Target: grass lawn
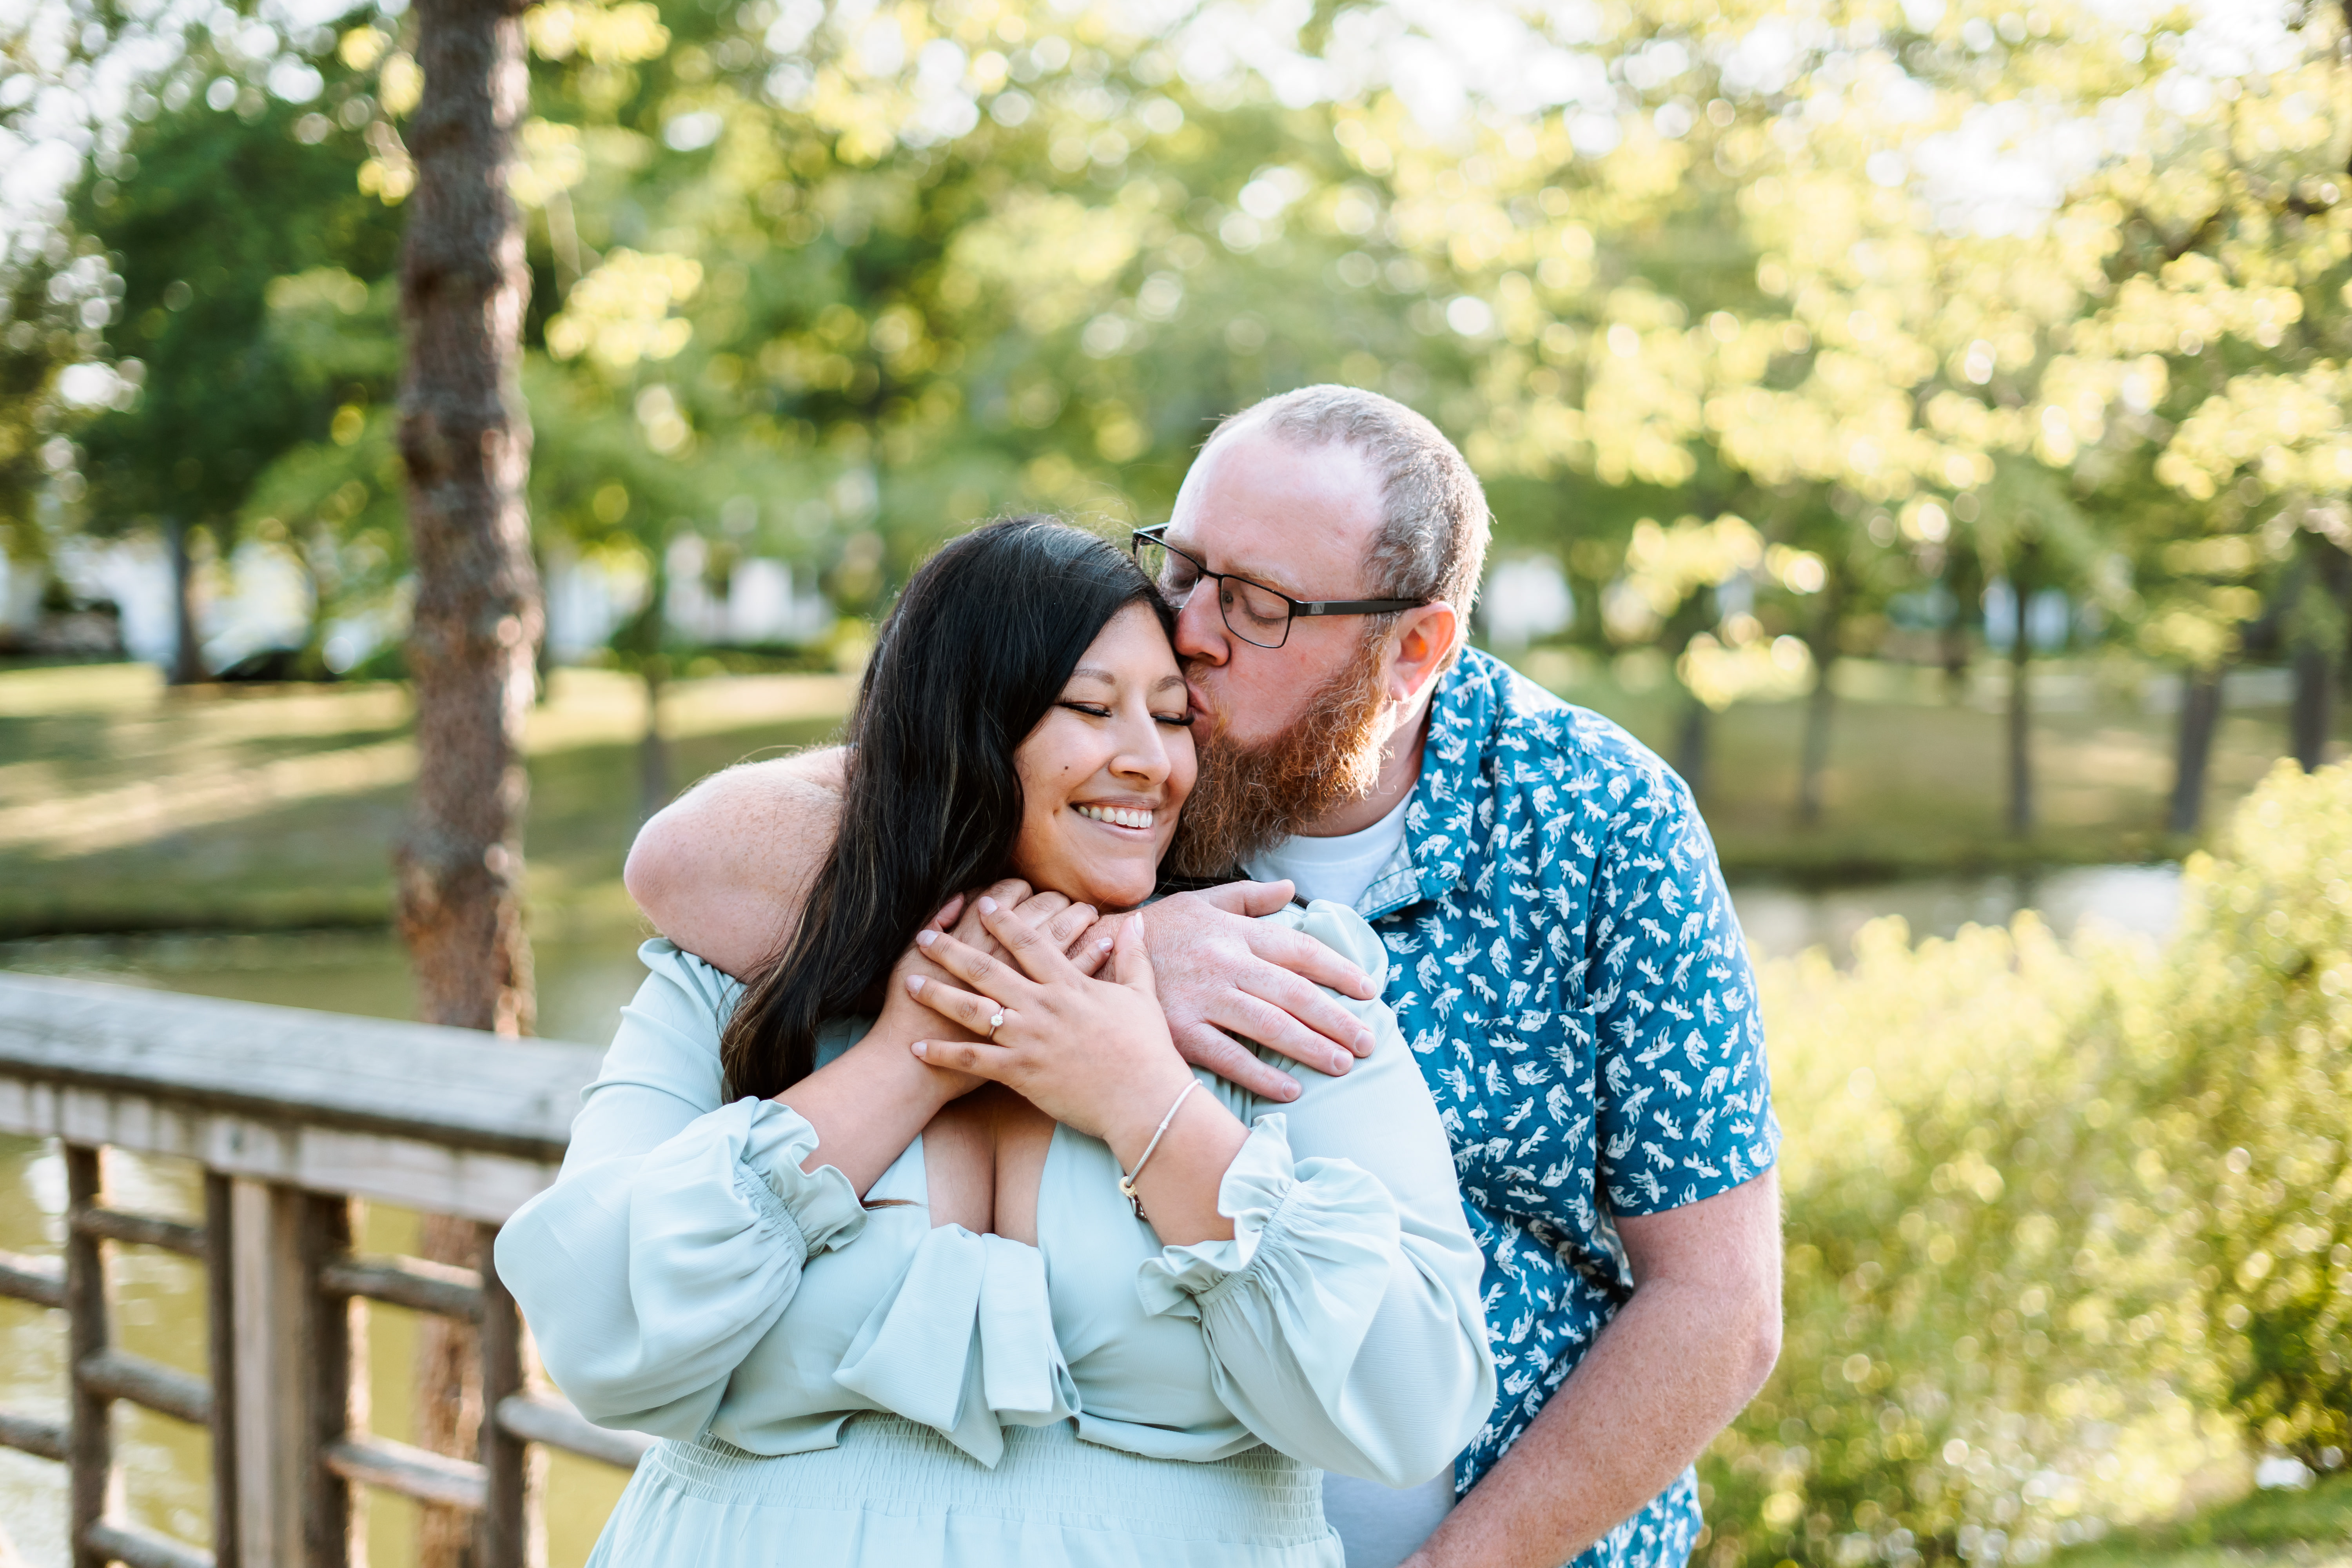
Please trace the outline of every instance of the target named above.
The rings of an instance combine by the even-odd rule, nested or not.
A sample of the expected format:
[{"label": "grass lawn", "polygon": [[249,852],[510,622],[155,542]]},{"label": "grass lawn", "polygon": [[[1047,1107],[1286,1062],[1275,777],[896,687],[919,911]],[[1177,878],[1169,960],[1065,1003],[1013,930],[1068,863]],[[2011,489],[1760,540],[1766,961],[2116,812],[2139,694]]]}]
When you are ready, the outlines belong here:
[{"label": "grass lawn", "polygon": [[[0,936],[184,929],[260,930],[386,923],[391,907],[390,847],[403,823],[415,768],[408,694],[394,684],[169,692],[147,666],[63,667],[0,674]],[[559,670],[550,700],[533,715],[529,745],[532,801],[527,840],[534,922],[542,931],[635,921],[618,876],[636,821],[642,690],[632,679],[602,671]],[[853,689],[841,677],[788,676],[680,683],[665,705],[673,778],[681,784],[763,749],[813,744],[832,733]]]},{"label": "grass lawn", "polygon": [[2233,1502],[2203,1511],[2184,1523],[2114,1532],[2098,1542],[2063,1552],[2053,1560],[2053,1568],[2352,1568],[2352,1471],[2340,1470],[2301,1490],[2258,1491]]},{"label": "grass lawn", "polygon": [[[1801,830],[1793,820],[1804,710],[1801,701],[1743,704],[1712,719],[1700,800],[1727,873],[1738,877],[1835,883],[2021,865],[2141,862],[2175,858],[2190,846],[2163,833],[2173,773],[2173,715],[2147,710],[2145,666],[2051,663],[2039,668],[2032,703],[2039,828],[2021,841],[2007,833],[2005,679],[1996,668],[1980,667],[1958,702],[1947,695],[1940,671],[1848,659],[1838,668],[1822,824]],[[1570,699],[1613,718],[1672,762],[1685,698],[1669,679],[1629,683],[1592,661],[1538,649],[1521,662],[1528,673]],[[2215,738],[2205,821],[2217,826],[2281,756],[2288,743],[2283,687],[2269,683],[2234,698]],[[2352,729],[2339,714],[2338,737]]]},{"label": "grass lawn", "polygon": [[[389,848],[401,826],[415,764],[407,691],[390,684],[168,691],[145,666],[109,665],[0,671],[0,938],[58,933],[383,926],[390,910]],[[1790,826],[1801,706],[1788,702],[1738,707],[1715,720],[1705,808],[1734,876],[1846,880],[2030,862],[2091,863],[2162,858],[2179,850],[2158,832],[2170,772],[2171,721],[2086,671],[2053,667],[2036,729],[2045,825],[2031,840],[2012,841],[2001,831],[2001,721],[1989,689],[1952,704],[1928,672],[1856,663],[1846,668],[1832,750],[1826,823],[1806,833]],[[636,742],[644,719],[636,682],[610,671],[561,670],[530,726],[531,813],[528,838],[534,926],[550,935],[633,921],[618,872],[638,816]],[[833,731],[854,689],[845,677],[761,675],[678,683],[665,708],[677,784],[764,750],[818,742]],[[1680,693],[1669,684],[1644,688],[1540,651],[1527,660],[1532,673],[1669,750]],[[2284,712],[2240,706],[2225,721],[2217,747],[2209,818],[2216,822],[2269,766],[2284,744]]]}]

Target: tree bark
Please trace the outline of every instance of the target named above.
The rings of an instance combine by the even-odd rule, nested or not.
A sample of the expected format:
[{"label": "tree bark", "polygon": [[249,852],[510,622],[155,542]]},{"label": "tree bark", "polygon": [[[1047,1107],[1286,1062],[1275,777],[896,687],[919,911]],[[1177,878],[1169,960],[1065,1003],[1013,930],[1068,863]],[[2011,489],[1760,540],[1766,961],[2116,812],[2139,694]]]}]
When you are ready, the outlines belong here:
[{"label": "tree bark", "polygon": [[2291,745],[2297,761],[2306,772],[2314,772],[2325,763],[2337,697],[2337,672],[2345,655],[2347,621],[2352,621],[2352,560],[2323,537],[2306,532],[2304,546],[2312,569],[2303,578],[2288,620],[2294,684],[2290,711]]},{"label": "tree bark", "polygon": [[662,725],[662,704],[667,672],[667,659],[658,654],[646,658],[641,668],[646,707],[645,726],[640,746],[641,819],[648,820],[668,804],[670,794],[670,774],[667,746]]},{"label": "tree bark", "polygon": [[1807,700],[1806,720],[1801,744],[1797,816],[1800,826],[1810,828],[1820,825],[1823,813],[1823,785],[1834,705],[1830,676],[1837,656],[1833,644],[1825,651],[1815,652],[1816,679]]},{"label": "tree bark", "polygon": [[173,686],[201,683],[211,677],[203,657],[197,624],[194,566],[189,542],[189,525],[183,518],[166,518],[163,528],[173,595],[174,646],[166,682]]},{"label": "tree bark", "polygon": [[2007,715],[2009,788],[2008,824],[2010,833],[2015,837],[2029,837],[2034,827],[2033,782],[2031,752],[2032,723],[2029,682],[2031,653],[2028,610],[2032,586],[2030,566],[2034,546],[2022,546],[2011,566],[2011,584],[2016,606],[2010,652],[2011,681]]},{"label": "tree bark", "polygon": [[1695,696],[1689,696],[1681,719],[1676,743],[1675,768],[1696,799],[1706,791],[1711,710]]},{"label": "tree bark", "polygon": [[[407,650],[416,699],[419,773],[412,820],[395,853],[398,923],[410,950],[425,1020],[515,1036],[532,1026],[531,964],[520,907],[526,778],[520,746],[544,619],[523,501],[531,437],[517,376],[520,329],[529,286],[520,227],[507,181],[528,87],[518,0],[418,0],[416,40],[425,89],[407,133],[417,171],[400,279],[407,342],[399,427],[418,586]],[[478,1370],[468,1333],[442,1319],[426,1318],[418,1331],[416,1441],[438,1452],[470,1455],[478,1423]],[[456,1568],[466,1558],[471,1521],[450,1510],[424,1510],[418,1557],[429,1568]],[[470,1223],[429,1217],[423,1249],[435,1260],[473,1265],[478,1237]]]},{"label": "tree bark", "polygon": [[2222,669],[2192,668],[2183,672],[2174,785],[2168,819],[2168,832],[2177,836],[2191,836],[2200,830],[2211,749],[2222,709]]}]

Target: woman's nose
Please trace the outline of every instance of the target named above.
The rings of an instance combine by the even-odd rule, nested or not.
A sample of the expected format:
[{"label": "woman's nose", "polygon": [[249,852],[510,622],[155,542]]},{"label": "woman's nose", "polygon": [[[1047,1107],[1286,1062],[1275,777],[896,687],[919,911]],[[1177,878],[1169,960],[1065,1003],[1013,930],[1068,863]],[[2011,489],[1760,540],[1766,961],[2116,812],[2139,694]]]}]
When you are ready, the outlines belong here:
[{"label": "woman's nose", "polygon": [[1111,762],[1110,772],[1142,787],[1157,787],[1171,773],[1171,758],[1159,721],[1146,715],[1139,726],[1130,721],[1129,733],[1122,735],[1120,750]]}]

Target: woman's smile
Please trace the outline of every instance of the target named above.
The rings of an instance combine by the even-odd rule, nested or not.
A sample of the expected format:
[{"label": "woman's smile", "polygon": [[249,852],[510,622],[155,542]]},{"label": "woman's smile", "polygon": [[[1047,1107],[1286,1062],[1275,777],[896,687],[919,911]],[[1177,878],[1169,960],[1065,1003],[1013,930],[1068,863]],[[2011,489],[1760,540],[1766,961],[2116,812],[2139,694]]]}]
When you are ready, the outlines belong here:
[{"label": "woman's smile", "polygon": [[1148,832],[1154,826],[1158,809],[1156,805],[1142,805],[1096,802],[1085,804],[1074,803],[1070,809],[1091,822],[1123,832]]},{"label": "woman's smile", "polygon": [[1023,824],[1012,858],[1013,873],[1031,884],[1106,910],[1130,908],[1149,898],[1158,880],[1158,868],[1196,773],[1187,689],[1160,621],[1147,607],[1132,605],[1108,623],[1075,667],[1057,701],[1019,748],[1014,757],[1023,792]]}]

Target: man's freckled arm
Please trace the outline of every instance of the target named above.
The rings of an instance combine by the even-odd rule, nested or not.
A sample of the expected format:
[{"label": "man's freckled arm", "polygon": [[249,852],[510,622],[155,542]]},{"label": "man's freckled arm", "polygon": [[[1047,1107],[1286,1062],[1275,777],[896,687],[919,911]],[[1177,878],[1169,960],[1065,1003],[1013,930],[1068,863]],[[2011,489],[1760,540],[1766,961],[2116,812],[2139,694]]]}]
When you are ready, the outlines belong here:
[{"label": "man's freckled arm", "polygon": [[646,823],[632,846],[623,874],[626,889],[661,933],[680,947],[739,979],[747,977],[787,942],[838,830],[845,752],[836,747],[727,769],[700,782]]}]

